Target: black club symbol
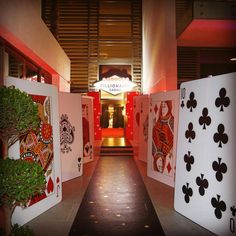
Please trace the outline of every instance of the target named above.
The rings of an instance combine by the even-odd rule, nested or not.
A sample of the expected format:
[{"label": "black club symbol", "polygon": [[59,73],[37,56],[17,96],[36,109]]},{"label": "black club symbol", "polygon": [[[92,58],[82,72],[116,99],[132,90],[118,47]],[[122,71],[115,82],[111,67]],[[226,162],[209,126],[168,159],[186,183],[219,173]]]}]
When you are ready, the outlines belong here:
[{"label": "black club symbol", "polygon": [[218,131],[218,133],[215,133],[213,137],[213,138],[216,143],[220,142],[219,143],[218,147],[222,148],[222,143],[225,144],[228,142],[228,136],[225,132],[224,134],[225,129],[223,124],[219,124],[217,129]]},{"label": "black club symbol", "polygon": [[214,198],[214,196],[211,200],[211,203],[212,205],[215,209],[215,215],[217,219],[221,219],[222,217],[222,211],[226,211],[226,205],[224,201],[222,199],[220,202],[220,195],[217,195],[217,198]]},{"label": "black club symbol", "polygon": [[185,105],[183,100],[181,103],[181,108],[184,108]]},{"label": "black club symbol", "polygon": [[187,152],[189,153],[184,155],[184,160],[186,164],[186,170],[189,171],[191,170],[191,166],[194,162],[194,157],[192,156],[190,151]]},{"label": "black club symbol", "polygon": [[205,193],[205,189],[208,188],[209,184],[208,185],[208,180],[206,179],[204,179],[204,174],[201,174],[201,177],[198,176],[196,179],[196,183],[199,187],[199,192],[202,197]]},{"label": "black club symbol", "polygon": [[188,125],[188,130],[186,130],[185,135],[185,136],[189,141],[191,144],[191,139],[195,139],[195,135],[196,137],[195,132],[193,129],[193,124],[190,122]]},{"label": "black club symbol", "polygon": [[226,90],[225,88],[221,88],[219,92],[219,97],[216,98],[215,103],[216,107],[220,107],[220,111],[224,111],[224,107],[228,107],[230,103],[230,101],[229,97],[226,96]]},{"label": "black club symbol", "polygon": [[232,206],[230,209],[232,213],[232,216],[236,216],[236,210],[235,206]]},{"label": "black club symbol", "polygon": [[186,203],[189,203],[190,199],[190,198],[193,194],[193,192],[192,188],[189,187],[189,183],[186,183],[186,185],[183,185],[182,190],[185,195],[185,197],[184,198]]},{"label": "black club symbol", "polygon": [[216,161],[213,162],[212,165],[213,170],[216,171],[216,175],[215,173],[216,178],[219,182],[222,181],[223,177],[223,173],[224,175],[227,171],[227,165],[225,163],[221,163],[221,158],[218,158],[218,162]]},{"label": "black club symbol", "polygon": [[197,101],[193,98],[195,97],[194,92],[191,92],[189,96],[189,100],[187,102],[187,108],[190,108],[190,111],[191,113],[194,107],[195,109],[197,105]]},{"label": "black club symbol", "polygon": [[202,116],[200,116],[199,120],[199,124],[202,125],[203,125],[203,129],[206,129],[206,124],[208,127],[211,123],[211,118],[212,117],[208,116],[208,110],[207,108],[203,108],[202,112]]}]

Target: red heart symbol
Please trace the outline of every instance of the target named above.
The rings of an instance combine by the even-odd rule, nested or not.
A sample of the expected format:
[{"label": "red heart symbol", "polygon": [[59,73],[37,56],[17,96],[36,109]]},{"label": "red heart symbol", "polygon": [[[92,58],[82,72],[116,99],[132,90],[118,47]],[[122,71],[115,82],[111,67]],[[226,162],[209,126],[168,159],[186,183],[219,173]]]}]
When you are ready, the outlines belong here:
[{"label": "red heart symbol", "polygon": [[54,186],[53,182],[50,176],[47,186],[47,190],[48,194],[51,192],[53,192]]},{"label": "red heart symbol", "polygon": [[57,185],[60,181],[60,178],[58,176],[56,179],[56,180]]},{"label": "red heart symbol", "polygon": [[138,126],[139,126],[140,120],[140,113],[138,111],[136,114],[136,121]]}]

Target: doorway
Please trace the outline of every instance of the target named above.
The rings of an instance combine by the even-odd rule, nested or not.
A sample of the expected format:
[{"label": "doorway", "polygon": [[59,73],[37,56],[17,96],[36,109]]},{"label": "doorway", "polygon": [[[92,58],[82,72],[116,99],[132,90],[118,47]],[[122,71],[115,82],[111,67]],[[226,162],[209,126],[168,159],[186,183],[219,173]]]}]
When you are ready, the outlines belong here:
[{"label": "doorway", "polygon": [[116,137],[124,137],[124,130],[126,125],[126,121],[125,102],[124,95],[120,96],[115,96],[104,99],[104,95],[101,99],[101,108],[102,112],[100,118],[100,126],[102,130],[102,138],[106,138],[111,137],[115,138]]}]

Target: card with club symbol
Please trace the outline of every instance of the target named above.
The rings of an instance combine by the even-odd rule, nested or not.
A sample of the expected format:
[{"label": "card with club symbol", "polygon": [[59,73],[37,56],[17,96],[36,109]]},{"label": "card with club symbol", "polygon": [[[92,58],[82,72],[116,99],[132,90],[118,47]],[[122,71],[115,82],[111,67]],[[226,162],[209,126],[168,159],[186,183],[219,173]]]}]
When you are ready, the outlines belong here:
[{"label": "card with club symbol", "polygon": [[236,137],[236,126],[235,122],[236,108],[236,96],[235,92],[236,84],[236,73],[231,73],[212,77],[188,82],[181,84],[180,91],[179,118],[176,171],[175,193],[174,202],[175,210],[207,229],[218,235],[236,235],[236,186],[235,182],[236,176],[236,157],[235,159],[236,147],[235,143]]}]

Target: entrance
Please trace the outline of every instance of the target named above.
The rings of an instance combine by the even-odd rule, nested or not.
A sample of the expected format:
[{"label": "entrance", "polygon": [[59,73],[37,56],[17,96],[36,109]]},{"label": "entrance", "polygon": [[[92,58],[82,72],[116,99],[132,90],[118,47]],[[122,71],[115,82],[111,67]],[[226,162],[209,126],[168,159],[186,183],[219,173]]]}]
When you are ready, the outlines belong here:
[{"label": "entrance", "polygon": [[114,96],[109,94],[109,95],[104,96],[104,92],[101,92],[101,105],[102,113],[100,119],[100,126],[102,129],[102,138],[113,137],[124,137],[124,131],[126,123],[126,122],[125,101],[123,93],[119,95]]}]

